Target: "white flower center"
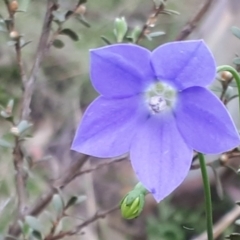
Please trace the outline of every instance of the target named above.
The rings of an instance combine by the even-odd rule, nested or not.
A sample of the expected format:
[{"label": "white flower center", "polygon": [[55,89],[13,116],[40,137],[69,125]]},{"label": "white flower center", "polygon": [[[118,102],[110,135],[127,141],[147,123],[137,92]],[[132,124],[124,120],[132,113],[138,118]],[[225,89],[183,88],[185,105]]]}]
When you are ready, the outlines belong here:
[{"label": "white flower center", "polygon": [[166,83],[161,82],[157,82],[149,87],[146,92],[146,98],[148,106],[152,114],[157,114],[162,112],[173,107],[174,104],[176,99],[176,91],[173,87]]},{"label": "white flower center", "polygon": [[156,113],[158,113],[164,110],[165,108],[166,110],[167,104],[167,103],[165,99],[160,96],[154,96],[150,97],[149,101],[149,105],[152,111]]}]

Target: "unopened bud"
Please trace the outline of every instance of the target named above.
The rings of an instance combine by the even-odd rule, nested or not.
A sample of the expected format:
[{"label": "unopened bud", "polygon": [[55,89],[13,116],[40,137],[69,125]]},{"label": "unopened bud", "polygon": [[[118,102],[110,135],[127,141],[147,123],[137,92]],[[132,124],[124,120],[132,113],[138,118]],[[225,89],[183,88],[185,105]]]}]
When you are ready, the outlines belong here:
[{"label": "unopened bud", "polygon": [[127,23],[124,17],[120,17],[122,18],[116,18],[115,21],[114,26],[115,24],[114,33],[117,39],[117,42],[122,42],[127,32],[128,28]]},{"label": "unopened bud", "polygon": [[11,12],[15,13],[18,9],[18,2],[16,0],[12,1],[9,5],[9,9],[11,10]]},{"label": "unopened bud", "polygon": [[121,203],[121,213],[123,217],[123,218],[128,219],[132,219],[138,217],[142,211],[144,203],[144,196],[142,195],[139,196],[134,199],[128,194],[123,200]]},{"label": "unopened bud", "polygon": [[18,32],[16,31],[11,31],[9,35],[12,40],[17,40],[20,36]]},{"label": "unopened bud", "polygon": [[227,163],[228,159],[228,155],[226,154],[222,154],[220,157],[220,161],[222,165],[225,165]]},{"label": "unopened bud", "polygon": [[222,80],[225,81],[230,81],[232,78],[232,74],[228,71],[223,71],[223,73],[222,71],[220,75]]},{"label": "unopened bud", "polygon": [[19,136],[19,129],[16,127],[12,127],[10,130],[11,133],[16,136]]},{"label": "unopened bud", "polygon": [[132,39],[134,43],[136,42],[140,35],[142,30],[139,26],[136,26],[133,30],[131,36]]},{"label": "unopened bud", "polygon": [[12,98],[8,103],[6,107],[5,112],[9,115],[13,114],[12,113],[13,108],[14,104],[14,100]]},{"label": "unopened bud", "polygon": [[121,213],[124,219],[132,219],[138,217],[141,213],[143,209],[145,201],[145,196],[148,192],[142,185],[141,183],[138,183],[133,190],[128,193],[122,200],[120,204]]},{"label": "unopened bud", "polygon": [[86,11],[86,6],[85,5],[81,5],[76,9],[75,13],[79,14],[84,15]]}]

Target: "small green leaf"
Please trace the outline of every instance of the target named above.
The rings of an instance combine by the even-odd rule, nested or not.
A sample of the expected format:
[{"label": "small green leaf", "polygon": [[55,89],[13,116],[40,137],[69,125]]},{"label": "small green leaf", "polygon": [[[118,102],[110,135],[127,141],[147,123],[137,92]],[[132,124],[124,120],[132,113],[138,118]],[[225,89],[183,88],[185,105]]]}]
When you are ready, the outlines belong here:
[{"label": "small green leaf", "polygon": [[6,25],[6,28],[9,29],[10,29],[12,23],[12,19],[8,18],[10,19],[5,19],[4,21]]},{"label": "small green leaf", "polygon": [[63,211],[64,205],[62,197],[58,194],[54,194],[52,201],[54,207],[58,215],[61,215]]},{"label": "small green leaf", "polygon": [[42,232],[43,228],[43,227],[40,221],[35,217],[31,216],[27,216],[25,217],[25,221],[29,226],[29,227],[36,231],[41,232]]},{"label": "small green leaf", "polygon": [[67,203],[65,208],[67,209],[72,206],[77,202],[77,196],[72,196],[74,197],[71,197]]},{"label": "small green leaf", "polygon": [[20,3],[19,9],[22,9],[17,11],[20,11],[26,12],[27,11],[31,0],[21,0]]},{"label": "small green leaf", "polygon": [[153,0],[155,4],[156,7],[159,7],[161,3],[162,4],[165,2],[163,0]]},{"label": "small green leaf", "polygon": [[7,29],[5,24],[4,23],[0,23],[0,31],[3,32],[7,32]]},{"label": "small green leaf", "polygon": [[3,237],[4,236],[0,235],[0,240],[5,240],[6,238],[12,240],[20,240],[18,238],[13,236],[14,235],[7,234]]},{"label": "small green leaf", "polygon": [[0,114],[3,118],[7,118],[6,119],[11,117],[11,114],[8,113],[4,110],[3,109],[0,113]]},{"label": "small green leaf", "polygon": [[101,38],[107,45],[111,45],[112,43],[111,44],[110,40],[107,40],[109,39],[104,36],[101,36]]},{"label": "small green leaf", "polygon": [[35,230],[33,231],[32,231],[31,235],[37,239],[40,240],[44,239],[42,237],[42,236],[41,232]]},{"label": "small green leaf", "polygon": [[78,19],[80,23],[86,27],[89,28],[92,26],[90,24],[82,15],[80,16],[75,17],[77,18],[77,21]]},{"label": "small green leaf", "polygon": [[226,237],[226,239],[235,240],[240,240],[240,234],[238,233],[234,233],[230,234],[230,235]]},{"label": "small green leaf", "polygon": [[237,65],[240,65],[240,57],[236,57],[238,58],[234,58],[233,63]]},{"label": "small green leaf", "polygon": [[10,115],[12,115],[12,113],[14,105],[14,99],[10,99],[7,104],[6,109],[5,107],[5,112]]},{"label": "small green leaf", "polygon": [[160,12],[168,15],[180,15],[180,13],[174,10],[169,9],[165,9],[162,11]]},{"label": "small green leaf", "polygon": [[24,133],[26,131],[30,129],[30,128],[34,125],[25,120],[22,120],[17,126],[17,128],[19,132],[20,135]]},{"label": "small green leaf", "polygon": [[60,40],[59,39],[55,39],[53,42],[53,46],[60,49],[64,47],[64,43]]},{"label": "small green leaf", "polygon": [[146,34],[145,37],[150,41],[152,41],[152,37],[148,34]]},{"label": "small green leaf", "polygon": [[31,43],[32,41],[31,40],[27,41],[25,41],[22,37],[20,40],[20,47],[22,48]]},{"label": "small green leaf", "polygon": [[0,138],[0,146],[3,147],[8,148],[12,148],[15,146],[13,144],[4,139]]},{"label": "small green leaf", "polygon": [[25,13],[27,11],[23,10],[18,10],[15,12],[20,13]]},{"label": "small green leaf", "polygon": [[0,138],[2,139],[7,142],[8,142],[7,146],[5,147],[11,147],[11,148],[15,146],[15,137],[10,133],[12,132],[9,132],[5,134]]},{"label": "small green leaf", "polygon": [[81,196],[73,196],[69,199],[68,203],[67,203],[65,208],[67,209],[72,206],[76,204],[80,204],[81,202],[85,201],[87,197],[83,195]]},{"label": "small green leaf", "polygon": [[5,200],[0,203],[0,213],[2,213],[6,208],[10,202],[11,200],[11,198],[9,198]]},{"label": "small green leaf", "polygon": [[159,31],[157,32],[152,32],[148,34],[147,35],[151,38],[157,37],[160,36],[165,35],[165,32]]},{"label": "small green leaf", "polygon": [[65,22],[66,19],[66,15],[68,11],[53,11],[52,14],[54,17],[54,21],[61,23]]},{"label": "small green leaf", "polygon": [[240,39],[240,29],[238,27],[234,26],[233,27],[232,25],[231,30],[233,34],[234,35],[238,38]]},{"label": "small green leaf", "polygon": [[46,215],[47,219],[53,224],[54,224],[56,219],[55,218],[52,213],[53,212],[45,211],[44,210],[44,215]]},{"label": "small green leaf", "polygon": [[7,42],[7,45],[11,47],[11,46],[15,46],[17,42],[12,40],[11,40]]},{"label": "small green leaf", "polygon": [[22,228],[21,226],[23,235],[28,235],[30,231],[30,227],[27,223],[23,223]]},{"label": "small green leaf", "polygon": [[79,5],[83,4],[87,2],[87,0],[79,0]]},{"label": "small green leaf", "polygon": [[74,12],[70,10],[66,12],[65,17],[66,18],[67,18],[73,14]]},{"label": "small green leaf", "polygon": [[79,39],[78,35],[72,30],[68,28],[61,30],[60,33],[61,35],[65,35],[72,39],[74,41],[78,41]]}]

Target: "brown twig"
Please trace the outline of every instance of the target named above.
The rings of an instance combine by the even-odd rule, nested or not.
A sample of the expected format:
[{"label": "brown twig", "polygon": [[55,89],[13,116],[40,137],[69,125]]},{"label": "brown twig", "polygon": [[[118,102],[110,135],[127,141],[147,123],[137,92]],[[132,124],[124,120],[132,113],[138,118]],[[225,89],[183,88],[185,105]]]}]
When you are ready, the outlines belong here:
[{"label": "brown twig", "polygon": [[[30,105],[34,89],[34,85],[39,68],[47,49],[52,45],[48,42],[50,33],[51,25],[53,18],[52,12],[54,11],[56,7],[54,1],[48,0],[47,5],[47,10],[45,16],[42,32],[37,50],[36,57],[30,74],[29,81],[25,80],[25,75],[22,69],[21,54],[20,42],[17,40],[16,46],[17,58],[21,76],[23,80],[24,86],[23,101],[22,108],[22,112],[21,119],[28,119],[30,114]],[[74,162],[69,168],[63,176],[55,181],[45,194],[44,193],[35,204],[23,213],[23,211],[21,210],[21,215],[22,216],[18,216],[16,220],[9,230],[9,235],[14,236],[18,236],[21,230],[17,222],[19,217],[23,218],[26,215],[38,215],[48,205],[52,198],[59,188],[62,189],[74,179],[79,175],[79,170],[82,166],[87,160],[89,156],[82,155],[79,161]],[[17,173],[18,199],[19,197],[19,209],[22,209],[24,205],[25,199],[23,192],[24,188],[24,178],[22,170],[23,156],[19,142],[17,140],[14,152],[14,162],[16,167]],[[95,221],[99,218],[103,217],[110,212],[114,210],[112,209],[107,211],[96,215],[88,220],[77,227],[75,231],[85,226],[90,223]],[[67,19],[74,15],[76,10],[80,4],[78,4],[75,9],[72,13],[68,15]],[[7,3],[9,1],[3,0]]]},{"label": "brown twig", "polygon": [[156,21],[159,14],[164,10],[165,6],[166,0],[164,0],[158,7],[154,6],[154,8],[153,12],[148,18],[146,22],[143,26],[139,35],[135,42],[137,45],[141,39],[144,38],[145,35],[148,29],[151,25],[155,24]]},{"label": "brown twig", "polygon": [[[61,30],[61,24],[58,28],[49,41],[49,39],[51,27],[52,22],[54,17],[53,18],[52,12],[58,8],[58,7],[54,2],[53,0],[48,0],[47,9],[42,30],[42,32],[39,43],[35,60],[30,76],[30,77],[26,85],[26,88],[23,100],[22,117],[22,119],[28,119],[30,112],[30,105],[34,89],[34,85],[39,68],[43,58],[46,52],[52,45],[54,41],[59,34]],[[78,8],[81,4],[80,5],[81,1],[80,0],[71,13],[67,15],[65,21],[72,17],[76,12]]]},{"label": "brown twig", "polygon": [[[13,150],[13,161],[16,173],[16,190],[18,198],[18,218],[21,218],[25,209],[26,194],[25,183],[26,178],[26,174],[23,168],[23,155],[18,137],[15,137],[15,146]],[[26,80],[22,63],[21,51],[20,40],[20,36],[17,36],[15,46],[16,53],[19,70],[21,77],[22,85]],[[9,34],[11,35],[11,32],[15,31],[14,27],[15,25],[15,11],[12,10],[10,6],[11,3],[7,0],[3,0],[7,8],[9,16],[9,19],[11,19],[11,25],[6,27],[8,27]]]},{"label": "brown twig", "polygon": [[[47,191],[47,192],[42,195],[33,206],[28,209],[25,213],[25,215],[30,215],[35,216],[42,212],[42,211],[50,202],[53,196],[57,191],[57,189],[62,189],[72,181],[76,176],[76,174],[83,165],[88,159],[89,157],[86,155],[82,154],[79,160],[75,161],[71,165],[59,179],[57,179]],[[10,228],[9,234],[15,236],[19,235],[20,231],[19,225],[17,224],[13,224],[15,225]]]},{"label": "brown twig", "polygon": [[174,40],[179,41],[186,39],[195,28],[200,21],[203,17],[211,5],[213,1],[214,0],[206,0],[205,4],[203,6],[199,11],[193,18],[193,19],[188,22],[183,28],[179,34],[176,38],[176,39]]},{"label": "brown twig", "polygon": [[112,208],[102,212],[98,212],[95,214],[90,218],[85,221],[79,225],[73,230],[62,232],[61,232],[57,235],[54,236],[50,238],[45,238],[45,240],[57,240],[67,236],[70,236],[78,234],[84,227],[98,220],[98,219],[106,217],[110,213],[119,209],[119,204]]},{"label": "brown twig", "polygon": [[26,194],[26,188],[25,190],[26,182],[26,174],[23,168],[23,155],[17,136],[15,142],[16,142],[15,147],[13,153],[13,157],[14,165],[16,172],[16,188],[18,199],[18,218],[21,218],[23,215],[25,210]]},{"label": "brown twig", "polygon": [[53,182],[51,189],[49,189],[48,193],[43,195],[35,204],[32,208],[30,208],[27,212],[28,215],[38,215],[43,209],[51,200],[52,196],[53,196],[57,189],[63,189],[67,185],[73,180],[77,177],[76,172],[78,172],[86,161],[88,160],[89,156],[82,154],[81,153],[81,157],[76,161],[71,164],[71,165],[60,178]]},{"label": "brown twig", "polygon": [[63,210],[61,214],[61,215],[58,216],[56,220],[57,221],[54,221],[49,233],[45,238],[47,240],[47,239],[51,239],[54,235],[57,228],[61,221],[64,217],[65,216],[66,216]]},{"label": "brown twig", "polygon": [[[114,163],[118,163],[122,161],[127,159],[125,155],[124,157],[117,159],[112,160],[108,162],[100,164],[98,166],[78,172],[77,173],[72,175],[72,178],[75,178],[83,174],[89,173],[91,172],[107,166]],[[59,222],[64,215],[64,211],[63,214],[63,215],[59,217],[52,227],[50,231],[50,232],[45,239],[46,240],[55,239],[55,236],[53,236],[54,233],[56,228],[59,223]],[[85,226],[91,223],[93,221],[91,220],[86,220],[86,222],[84,222]],[[109,212],[114,211],[111,209],[107,211]],[[80,226],[81,226],[84,224],[82,223]],[[70,232],[69,230],[68,234]],[[73,232],[72,235],[74,235]],[[100,218],[100,215],[99,216]]]},{"label": "brown twig", "polygon": [[21,78],[22,86],[22,87],[24,91],[27,81],[27,77],[25,73],[25,71],[23,65],[22,58],[21,47],[20,42],[20,38],[18,38],[16,43],[15,45],[15,49],[17,57],[17,62]]},{"label": "brown twig", "polygon": [[75,177],[88,173],[90,173],[104,167],[108,166],[108,165],[117,163],[121,162],[125,160],[127,160],[127,158],[125,157],[121,157],[123,158],[115,159],[114,159],[110,161],[103,163],[97,165],[97,166],[81,171],[76,174]]},{"label": "brown twig", "polygon": [[[21,36],[18,36],[15,40],[16,42],[15,47],[17,62],[21,78],[22,86],[24,90],[25,86],[27,79],[24,68],[23,67],[21,52],[21,46],[20,39],[21,41]],[[10,35],[12,34],[10,33],[15,31],[17,35],[18,33],[15,29],[15,11],[12,11],[10,4],[8,0],[4,0],[6,6],[8,11],[9,17],[10,20],[11,18],[11,23],[10,28],[8,25],[8,31]]]},{"label": "brown twig", "polygon": [[[27,82],[26,76],[24,72],[22,62],[20,41],[20,37],[16,31],[17,36],[12,36],[16,38],[16,42],[15,47],[18,65],[23,87],[24,92],[23,93],[23,105],[21,113],[23,119],[27,119],[29,115],[29,107],[31,99],[33,92],[33,86],[38,69],[43,56],[42,52],[45,46],[48,39],[48,35],[50,30],[51,20],[51,16],[52,8],[54,5],[51,0],[48,0],[47,8],[47,12],[44,23],[43,30],[37,52],[37,56],[32,71],[31,76]],[[14,165],[16,172],[16,187],[18,203],[18,213],[15,220],[13,224],[9,229],[9,235],[16,236],[16,228],[19,232],[18,220],[23,218],[25,210],[26,192],[25,183],[27,174],[26,176],[23,166],[24,162],[24,157],[23,153],[21,149],[21,144],[18,138],[19,137],[15,137],[15,146],[13,152],[13,159]],[[8,0],[4,0],[8,10],[9,16],[11,20],[11,25],[7,27],[10,34],[15,31],[14,26],[15,19],[14,17],[15,11],[12,10],[10,4],[12,4]]]},{"label": "brown twig", "polygon": [[26,121],[29,117],[30,111],[30,105],[34,89],[34,84],[36,80],[36,77],[40,67],[40,65],[46,52],[52,22],[53,18],[52,12],[56,9],[56,6],[53,0],[48,0],[47,5],[47,10],[45,16],[40,39],[38,46],[36,55],[35,59],[30,75],[29,79],[26,84],[23,98],[22,109],[22,119],[26,119]]},{"label": "brown twig", "polygon": [[[21,119],[28,119],[30,114],[30,105],[34,89],[34,85],[38,71],[39,71],[40,65],[49,46],[49,38],[53,17],[52,12],[57,9],[58,6],[56,4],[53,0],[47,0],[47,10],[45,16],[40,39],[38,46],[34,63],[28,80],[23,80],[24,84],[24,88]],[[76,174],[88,158],[89,157],[83,154],[79,161],[73,163],[62,177],[55,181],[51,187],[42,196],[34,205],[34,206],[28,209],[22,217],[25,215],[37,215],[48,205],[52,198],[57,188],[63,188],[73,180],[77,176]],[[23,155],[20,151],[21,149],[20,144],[18,141],[14,150],[15,155],[14,162],[16,167],[17,173],[17,183],[19,194],[19,205],[22,205],[23,200],[23,196],[22,191],[24,184],[24,179],[20,170],[20,168],[23,169],[20,165],[20,163],[23,163]],[[9,231],[9,235],[18,236],[20,232],[20,229],[17,223],[19,216],[18,216],[14,224],[10,227]],[[21,77],[25,76],[22,70],[21,54],[20,47],[20,42],[18,41],[16,45],[17,56],[19,67],[21,67],[20,71]],[[80,4],[80,0],[74,10],[75,12]],[[67,19],[73,15],[72,13],[67,16]],[[9,3],[8,0],[4,0],[6,4]],[[23,184],[19,187],[20,183]]]}]

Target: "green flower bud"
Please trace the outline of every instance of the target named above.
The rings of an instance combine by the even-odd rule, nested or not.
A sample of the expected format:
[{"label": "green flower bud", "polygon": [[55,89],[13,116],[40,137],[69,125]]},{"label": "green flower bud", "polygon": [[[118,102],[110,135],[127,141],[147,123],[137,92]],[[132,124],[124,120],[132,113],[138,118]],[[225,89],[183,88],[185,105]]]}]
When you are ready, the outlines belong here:
[{"label": "green flower bud", "polygon": [[[123,218],[128,219],[132,219],[138,217],[142,211],[144,203],[144,197],[145,196],[141,195],[133,200],[131,198],[128,193],[128,195],[122,200],[121,205],[121,213],[123,217]],[[131,199],[132,201],[129,200]],[[128,203],[129,202],[131,203]]]},{"label": "green flower bud", "polygon": [[143,209],[145,201],[145,196],[148,192],[147,191],[141,184],[142,183],[138,183],[133,190],[128,193],[122,200],[120,204],[121,213],[124,219],[132,219],[138,217],[141,213]]},{"label": "green flower bud", "polygon": [[118,42],[122,42],[127,32],[128,28],[127,23],[124,17],[120,17],[122,18],[116,18],[115,21],[114,26],[115,24],[114,33],[116,37],[117,41]]}]

